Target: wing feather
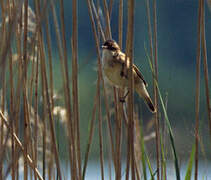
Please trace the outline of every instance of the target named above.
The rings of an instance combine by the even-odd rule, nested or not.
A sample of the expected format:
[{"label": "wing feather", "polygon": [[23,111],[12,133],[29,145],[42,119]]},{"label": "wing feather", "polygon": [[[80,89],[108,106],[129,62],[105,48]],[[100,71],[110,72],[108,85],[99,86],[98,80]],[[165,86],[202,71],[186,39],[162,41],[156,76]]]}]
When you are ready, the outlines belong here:
[{"label": "wing feather", "polygon": [[[119,53],[115,55],[114,54],[114,58],[118,63],[126,65],[125,64],[125,54],[121,52]],[[144,82],[145,86],[147,86],[147,84],[144,78],[144,77],[136,65],[133,64],[133,69],[139,78]],[[126,62],[127,66],[127,70],[129,67],[129,58],[127,58],[127,64]]]}]

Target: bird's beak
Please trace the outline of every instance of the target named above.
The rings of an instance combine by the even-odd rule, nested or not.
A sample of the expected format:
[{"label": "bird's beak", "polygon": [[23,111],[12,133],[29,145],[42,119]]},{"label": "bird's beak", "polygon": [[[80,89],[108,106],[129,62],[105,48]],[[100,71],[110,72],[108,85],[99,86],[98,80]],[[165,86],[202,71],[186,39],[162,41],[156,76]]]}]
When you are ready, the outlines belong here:
[{"label": "bird's beak", "polygon": [[102,45],[102,47],[101,45],[102,49],[107,49],[109,47]]}]

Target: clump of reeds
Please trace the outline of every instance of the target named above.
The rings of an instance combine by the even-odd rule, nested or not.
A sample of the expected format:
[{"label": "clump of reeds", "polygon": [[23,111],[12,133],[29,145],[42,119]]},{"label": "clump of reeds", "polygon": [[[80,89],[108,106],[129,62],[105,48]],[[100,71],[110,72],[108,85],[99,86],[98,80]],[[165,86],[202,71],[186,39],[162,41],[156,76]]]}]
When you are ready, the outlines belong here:
[{"label": "clump of reeds", "polygon": [[[33,1],[34,11],[29,5],[28,0],[18,1],[9,0],[0,2],[1,14],[1,23],[0,30],[2,37],[0,41],[0,135],[0,179],[6,179],[10,173],[12,179],[18,179],[20,175],[19,168],[23,167],[23,175],[25,180],[30,176],[36,179],[63,179],[59,150],[60,142],[58,141],[55,124],[57,118],[65,132],[69,158],[70,172],[71,179],[76,180],[85,179],[93,138],[96,128],[99,139],[99,154],[101,178],[106,180],[104,159],[106,148],[114,168],[116,179],[121,179],[124,172],[126,179],[136,179],[147,178],[147,170],[149,170],[151,179],[168,179],[166,168],[166,153],[165,134],[169,135],[176,176],[177,180],[181,178],[178,156],[176,150],[174,133],[172,130],[168,116],[167,106],[160,91],[158,76],[158,59],[157,26],[157,1],[153,0],[153,19],[151,23],[151,13],[149,0],[146,1],[149,41],[149,56],[146,47],[146,56],[151,68],[154,93],[154,100],[157,111],[153,118],[155,126],[154,131],[148,136],[144,135],[143,122],[141,124],[140,107],[135,105],[132,66],[134,62],[134,28],[135,4],[134,0],[129,1],[125,4],[123,0],[119,0],[118,33],[118,41],[121,48],[123,44],[123,19],[127,16],[126,53],[130,59],[129,84],[129,93],[126,104],[122,104],[119,100],[123,95],[124,91],[108,85],[103,75],[102,70],[100,46],[107,39],[112,39],[112,30],[111,23],[113,1],[97,1],[87,0],[87,6],[95,42],[97,62],[97,75],[96,94],[94,98],[87,145],[84,160],[82,158],[80,121],[78,81],[78,23],[78,5],[76,0],[72,0],[72,34],[67,37],[65,30],[65,21],[64,0],[59,0],[59,15],[56,9],[54,0],[46,1]],[[203,59],[206,96],[210,131],[211,133],[211,122],[207,57],[205,30],[204,0],[199,0],[198,21],[198,37],[196,83],[196,115],[195,140],[190,157],[185,178],[190,179],[195,157],[195,180],[198,176],[199,107],[200,81],[200,58],[202,53]],[[59,99],[62,103],[57,103],[55,92],[55,78],[53,72],[54,65],[53,50],[50,33],[49,16],[52,15],[54,29],[56,36],[56,43],[60,60],[62,88],[63,93]],[[156,145],[156,168],[153,170],[145,143],[151,139]],[[126,143],[126,169],[123,169],[123,148]],[[106,19],[105,30],[103,27],[100,16]],[[71,58],[67,54],[68,46],[71,46]],[[105,137],[108,137],[108,147],[104,145]],[[126,15],[123,7],[124,5],[128,6]],[[104,131],[104,119],[106,119],[106,127]],[[98,129],[95,127],[97,118]],[[102,108],[105,107],[105,116]],[[163,123],[166,128],[161,128]],[[72,74],[69,73],[72,68]],[[164,122],[160,123],[163,118]]]}]

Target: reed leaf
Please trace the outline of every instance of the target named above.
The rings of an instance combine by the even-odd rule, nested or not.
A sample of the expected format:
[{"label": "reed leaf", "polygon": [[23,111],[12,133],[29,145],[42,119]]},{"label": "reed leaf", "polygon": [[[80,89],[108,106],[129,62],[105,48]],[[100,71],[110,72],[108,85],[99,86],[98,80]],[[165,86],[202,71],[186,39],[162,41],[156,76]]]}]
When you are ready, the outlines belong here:
[{"label": "reed leaf", "polygon": [[[164,103],[159,87],[159,86],[156,80],[155,79],[155,84],[157,87],[158,93],[160,100],[164,115],[165,119],[168,129],[168,131],[170,139],[172,152],[174,159],[174,163],[176,176],[177,180],[180,180],[180,173],[178,160],[175,146],[173,133],[170,123],[167,113]],[[153,71],[152,64],[150,60],[149,56],[147,53],[147,57],[151,70],[152,71],[154,75],[153,76],[155,77],[154,71]],[[145,48],[146,54],[147,52]]]},{"label": "reed leaf", "polygon": [[191,180],[191,177],[193,166],[195,154],[195,147],[196,149],[195,145],[195,143],[192,148],[192,150],[189,161],[188,166],[186,173],[185,180]]}]

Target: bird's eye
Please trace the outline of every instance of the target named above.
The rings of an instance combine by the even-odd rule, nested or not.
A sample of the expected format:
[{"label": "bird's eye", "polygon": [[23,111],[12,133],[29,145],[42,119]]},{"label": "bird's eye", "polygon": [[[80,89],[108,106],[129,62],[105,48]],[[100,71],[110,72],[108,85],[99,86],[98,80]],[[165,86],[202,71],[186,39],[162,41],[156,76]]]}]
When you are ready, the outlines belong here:
[{"label": "bird's eye", "polygon": [[116,48],[111,46],[109,49],[113,51],[117,50],[116,49]]}]

